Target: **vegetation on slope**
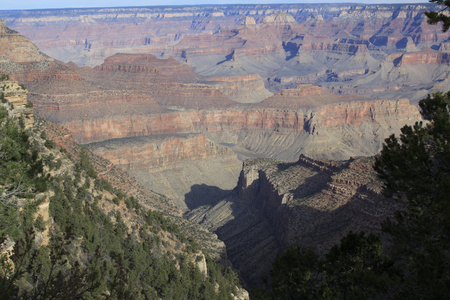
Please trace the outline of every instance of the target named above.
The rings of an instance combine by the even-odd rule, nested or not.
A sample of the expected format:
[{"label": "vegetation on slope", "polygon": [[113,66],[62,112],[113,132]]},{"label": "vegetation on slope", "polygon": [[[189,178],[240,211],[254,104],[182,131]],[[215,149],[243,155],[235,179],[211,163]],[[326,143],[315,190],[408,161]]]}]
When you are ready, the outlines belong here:
[{"label": "vegetation on slope", "polygon": [[6,299],[17,297],[21,299],[224,299],[231,299],[237,292],[239,282],[236,274],[206,258],[206,269],[197,267],[205,261],[205,257],[195,242],[184,237],[178,228],[161,213],[145,209],[134,199],[115,189],[104,179],[100,179],[90,163],[88,155],[82,151],[75,163],[71,161],[65,151],[61,151],[44,133],[36,129],[32,132],[24,129],[23,121],[8,116],[9,102],[5,102],[0,108],[0,165],[0,243],[1,247],[0,274],[0,294]]}]

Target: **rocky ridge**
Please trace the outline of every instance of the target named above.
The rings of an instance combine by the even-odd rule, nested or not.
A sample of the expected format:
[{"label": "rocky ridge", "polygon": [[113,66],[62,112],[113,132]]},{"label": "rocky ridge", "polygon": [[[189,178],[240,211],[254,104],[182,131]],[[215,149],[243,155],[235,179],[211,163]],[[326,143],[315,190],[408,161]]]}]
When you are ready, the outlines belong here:
[{"label": "rocky ridge", "polygon": [[[239,159],[263,156],[295,161],[300,153],[320,158],[347,159],[351,156],[372,155],[379,151],[383,139],[406,123],[412,123],[419,119],[418,111],[405,100],[371,102],[361,98],[337,96],[312,85],[301,85],[291,90],[283,90],[265,100],[255,104],[240,104],[228,98],[226,94],[241,97],[233,92],[258,80],[259,75],[214,78],[208,79],[196,74],[192,68],[172,59],[159,59],[152,55],[142,54],[116,54],[95,68],[84,67],[53,61],[46,64],[34,63],[28,68],[8,69],[9,64],[0,64],[0,69],[9,72],[13,78],[23,80],[30,90],[29,96],[36,114],[68,128],[75,141],[83,143],[104,142],[113,139],[125,139],[108,143],[116,149],[95,148],[126,168],[144,184],[160,193],[168,192],[183,211],[189,206],[185,203],[192,186],[201,186],[205,183],[200,174],[214,170],[221,170],[211,175],[210,184],[222,190],[229,190],[237,182],[239,171]],[[169,173],[176,169],[175,164],[183,165],[180,174],[194,172],[196,180],[174,181]],[[157,156],[159,160],[143,161],[137,154],[146,152]],[[218,85],[234,87],[227,92],[221,92]],[[288,27],[282,28],[277,35],[292,31]],[[161,164],[170,165],[161,174]],[[190,162],[199,161],[200,170]],[[232,83],[237,79],[239,84]]]},{"label": "rocky ridge", "polygon": [[0,93],[2,97],[2,105],[7,107],[10,117],[22,118],[27,129],[32,127],[34,122],[34,115],[31,103],[28,102],[28,98],[27,96],[28,92],[23,85],[19,85],[18,81],[2,80],[0,83]]},{"label": "rocky ridge", "polygon": [[229,257],[250,285],[260,285],[262,276],[268,274],[270,263],[278,253],[290,245],[307,245],[315,248],[322,254],[326,252],[351,230],[356,231],[377,232],[381,230],[380,223],[393,214],[400,206],[385,198],[381,193],[381,184],[372,168],[373,158],[354,158],[347,161],[333,161],[317,160],[301,155],[297,162],[288,163],[265,159],[245,160],[235,194],[218,202],[215,206],[199,208],[187,214],[186,217],[217,233],[226,244]]}]

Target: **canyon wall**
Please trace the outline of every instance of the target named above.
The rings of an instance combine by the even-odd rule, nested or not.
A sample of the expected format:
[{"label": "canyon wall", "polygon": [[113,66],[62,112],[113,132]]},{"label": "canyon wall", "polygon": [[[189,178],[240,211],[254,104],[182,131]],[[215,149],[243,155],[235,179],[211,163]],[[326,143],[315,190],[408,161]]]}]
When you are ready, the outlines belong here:
[{"label": "canyon wall", "polygon": [[156,167],[160,168],[171,164],[175,164],[184,161],[202,159],[220,156],[232,155],[234,153],[229,149],[207,140],[205,134],[179,134],[179,135],[140,137],[123,139],[109,140],[105,142],[93,143],[89,145],[99,155],[109,160],[116,165],[121,167],[126,170],[136,170]]},{"label": "canyon wall", "polygon": [[[204,77],[190,73],[193,77],[176,80],[203,80],[228,78],[216,88],[237,102],[259,102],[272,93],[307,83],[321,86],[338,95],[364,95],[376,99],[397,99],[406,98],[417,102],[429,93],[444,89],[449,81],[448,70],[448,34],[441,32],[440,27],[427,24],[424,11],[437,9],[433,4],[377,5],[343,4],[285,4],[280,5],[239,5],[227,6],[219,5],[196,7],[155,7],[14,11],[1,11],[0,15],[10,27],[26,35],[47,54],[66,62],[72,61],[81,66],[97,66],[105,62],[97,71],[147,72],[156,70],[148,66],[129,65],[125,62],[110,64],[112,55],[119,53],[151,53],[161,58],[174,59],[187,64]],[[28,61],[42,60],[24,48],[14,53],[28,54]],[[171,76],[188,73],[176,69],[172,64],[173,71]],[[244,77],[257,74],[262,78],[250,81]],[[392,56],[403,58],[392,61]],[[415,65],[409,69],[404,65]]]},{"label": "canyon wall", "polygon": [[190,212],[186,217],[217,233],[219,237],[227,244],[227,252],[234,265],[239,268],[244,279],[252,286],[262,285],[261,277],[269,274],[271,262],[277,254],[290,245],[301,245],[315,248],[321,254],[325,253],[344,236],[350,231],[380,232],[381,227],[380,223],[388,217],[392,217],[395,210],[400,209],[400,205],[392,200],[385,198],[381,192],[381,183],[372,168],[374,158],[359,158],[342,161],[315,160],[302,155],[295,163],[280,162],[268,159],[253,159],[245,161],[240,176],[235,196],[226,198],[208,209],[198,208]]},{"label": "canyon wall", "polygon": [[[361,97],[327,93],[323,88],[309,84],[297,85],[293,89],[281,90],[263,100],[261,95],[271,95],[262,85],[260,74],[205,77],[194,72],[193,68],[172,58],[161,59],[149,54],[117,54],[105,59],[104,63],[94,68],[78,66],[49,59],[35,62],[5,60],[0,63],[0,71],[24,82],[30,88],[29,99],[33,102],[35,114],[67,127],[75,141],[86,144],[92,143],[92,149],[126,169],[148,188],[171,197],[183,212],[208,203],[206,195],[216,194],[218,199],[235,188],[240,170],[240,160],[262,156],[295,161],[301,153],[317,158],[347,159],[352,156],[373,155],[380,151],[383,140],[405,124],[411,124],[420,119],[417,108],[405,100],[382,100],[370,101]],[[279,13],[263,21],[259,27],[248,18],[246,28],[223,31],[223,37],[234,34],[233,43],[246,36],[258,45],[255,35],[262,28],[275,39],[292,36],[298,23],[285,13]],[[253,90],[259,99],[254,103],[238,103],[228,97],[244,100]],[[5,42],[13,42],[20,36],[16,33],[8,31],[3,23]],[[33,57],[45,57],[26,39],[22,38],[34,52]],[[7,49],[1,48],[0,55],[9,56]],[[399,56],[391,59],[393,65]],[[212,38],[206,35],[199,40]]]},{"label": "canyon wall", "polygon": [[[77,116],[77,120],[68,119],[61,122],[72,132],[76,141],[85,143],[137,136],[152,136],[176,134],[203,133],[216,142],[239,146],[257,153],[291,161],[301,153],[321,158],[347,159],[351,156],[376,154],[381,148],[382,141],[393,132],[397,132],[405,124],[412,124],[420,119],[420,115],[416,107],[409,104],[409,100],[381,101],[361,101],[333,104],[307,109],[282,109],[266,108],[254,109],[232,108],[224,110],[191,110],[144,114],[145,108],[141,112],[128,115],[111,115],[107,118],[102,114],[98,118],[84,117],[82,111],[90,110],[90,116],[95,112],[90,105],[86,107],[70,104],[70,108],[60,106],[53,110],[42,104],[36,104],[38,111],[44,110],[48,118],[61,120],[66,115]],[[139,103],[135,102],[136,110],[140,109]],[[134,106],[130,105],[127,109],[132,110]]]},{"label": "canyon wall", "polygon": [[[144,190],[156,200],[147,206],[181,214],[215,232],[226,243],[228,255],[250,285],[261,283],[260,276],[268,273],[270,259],[290,244],[314,246],[323,254],[349,230],[378,231],[380,221],[391,215],[396,206],[381,195],[380,184],[372,170],[373,159],[356,156],[372,156],[380,151],[384,138],[399,131],[402,126],[421,120],[417,107],[401,97],[427,93],[448,83],[448,37],[441,34],[437,28],[426,25],[421,13],[430,6],[413,5],[385,6],[346,5],[269,5],[198,8],[139,8],[70,10],[19,12],[22,17],[11,17],[18,12],[1,12],[11,24],[26,31],[46,49],[72,57],[79,65],[54,60],[41,53],[30,41],[0,23],[0,71],[27,84],[36,114],[65,127],[70,132],[59,138],[57,143],[80,141],[102,157],[99,175],[105,177],[120,174],[113,183],[120,187],[132,189],[139,196]],[[27,50],[13,53],[8,42]],[[245,161],[242,169],[242,160],[257,157],[277,158],[285,162],[262,158]],[[136,54],[115,54],[120,50],[132,51]],[[132,180],[119,172],[123,169],[132,175]],[[9,89],[17,89],[17,83],[11,83]],[[69,21],[77,25],[61,27]],[[36,32],[37,27],[47,29]]]},{"label": "canyon wall", "polygon": [[0,93],[3,99],[5,99],[9,104],[7,106],[6,102],[1,104],[3,107],[7,109],[8,113],[11,117],[22,118],[26,129],[29,129],[33,127],[34,119],[34,114],[30,104],[27,97],[28,91],[16,81],[4,80],[0,80]]}]

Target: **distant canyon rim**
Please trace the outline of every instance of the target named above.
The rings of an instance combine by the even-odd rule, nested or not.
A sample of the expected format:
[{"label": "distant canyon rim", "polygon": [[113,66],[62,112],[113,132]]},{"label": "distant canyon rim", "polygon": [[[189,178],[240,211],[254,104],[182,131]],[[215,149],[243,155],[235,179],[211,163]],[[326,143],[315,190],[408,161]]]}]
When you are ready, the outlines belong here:
[{"label": "distant canyon rim", "polygon": [[[376,177],[371,169],[372,157],[380,152],[383,140],[406,124],[412,124],[422,119],[415,103],[431,92],[447,91],[450,84],[450,38],[436,26],[428,25],[423,12],[434,9],[433,5],[284,4],[280,5],[234,5],[10,11],[0,11],[0,72],[10,74],[12,79],[25,84],[36,115],[66,127],[75,141],[84,144],[94,152],[130,173],[146,188],[169,197],[180,213],[216,233],[225,241],[231,260],[250,284],[257,284],[261,274],[267,274],[268,264],[258,265],[264,255],[272,255],[292,243],[308,243],[323,249],[338,241],[343,232],[353,229],[377,230],[378,222],[393,211],[381,195]],[[250,251],[241,236],[259,237]],[[315,216],[321,223],[308,222]]]}]

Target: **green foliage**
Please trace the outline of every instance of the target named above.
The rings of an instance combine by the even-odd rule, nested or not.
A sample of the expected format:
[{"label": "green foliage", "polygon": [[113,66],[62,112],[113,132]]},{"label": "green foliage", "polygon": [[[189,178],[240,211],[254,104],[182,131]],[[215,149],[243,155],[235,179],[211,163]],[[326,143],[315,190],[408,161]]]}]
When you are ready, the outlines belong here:
[{"label": "green foliage", "polygon": [[289,299],[367,299],[384,294],[395,277],[395,272],[386,256],[382,252],[382,245],[379,235],[351,232],[342,239],[340,245],[333,246],[324,259],[320,259],[317,253],[312,249],[306,249],[300,246],[288,248],[285,253],[277,256],[273,263],[271,273],[271,291],[261,292],[255,294],[262,298]]},{"label": "green foliage", "polygon": [[130,197],[126,199],[125,202],[127,209],[137,209],[141,208],[141,207],[138,201],[133,197]]},{"label": "green foliage", "polygon": [[39,215],[36,219],[34,223],[34,228],[39,232],[40,232],[44,231],[46,227],[44,226],[46,225],[43,219],[42,215]]},{"label": "green foliage", "polygon": [[120,199],[117,197],[116,196],[113,200],[113,203],[116,205],[120,205]]},{"label": "green foliage", "polygon": [[51,139],[46,139],[44,143],[44,146],[48,149],[54,149],[56,145],[55,145],[54,141],[50,140]]},{"label": "green foliage", "polygon": [[92,165],[90,162],[89,156],[86,151],[85,149],[81,149],[80,153],[79,154],[79,158],[75,166],[77,172],[84,171],[85,171],[88,176],[92,178],[97,178],[97,174]]},{"label": "green foliage", "polygon": [[0,81],[9,81],[10,78],[8,74],[0,74]]},{"label": "green foliage", "polygon": [[4,107],[0,106],[0,124],[3,123],[3,122],[8,115],[8,113],[6,109]]},{"label": "green foliage", "polygon": [[111,192],[114,190],[112,186],[109,182],[102,178],[97,178],[94,180],[94,184],[97,189],[101,190],[105,190]]},{"label": "green foliage", "polygon": [[403,272],[403,283],[397,287],[397,294],[401,297],[417,297],[422,294],[434,299],[442,298],[450,293],[449,251],[450,247],[450,209],[448,202],[450,191],[450,93],[437,93],[419,102],[423,114],[429,121],[426,125],[417,122],[413,127],[405,125],[399,139],[393,136],[386,140],[381,156],[377,158],[374,168],[385,182],[384,190],[387,195],[391,195],[408,206],[405,210],[396,212],[394,221],[388,219],[383,225],[383,229],[394,237],[394,247],[393,255],[397,264]]},{"label": "green foliage", "polygon": [[450,17],[447,12],[449,11],[450,7],[450,0],[429,0],[429,2],[438,4],[440,7],[439,11],[429,11],[425,12],[426,17],[427,16],[429,25],[430,24],[436,24],[440,22],[442,22],[442,31],[445,32],[450,28]]},{"label": "green foliage", "polygon": [[298,246],[288,248],[284,254],[277,256],[273,263],[271,272],[273,292],[276,298],[285,299],[307,299],[315,297],[320,290],[319,271],[319,255],[312,249],[306,249]]},{"label": "green foliage", "polygon": [[386,256],[383,255],[383,247],[379,235],[371,234],[367,236],[362,232],[358,234],[351,232],[341,240],[341,244],[333,246],[327,255],[324,267],[326,284],[326,294],[332,295],[332,298],[347,299],[369,299],[386,292],[395,274],[391,264]]},{"label": "green foliage", "polygon": [[24,208],[22,216],[26,216],[29,210],[27,207],[35,194],[47,190],[48,186],[48,181],[43,172],[43,161],[38,156],[37,150],[32,147],[29,134],[24,129],[24,124],[16,119],[7,118],[4,107],[0,107],[0,123],[2,123],[0,130],[0,230],[0,234],[16,235],[20,223],[18,211],[19,208]]},{"label": "green foliage", "polygon": [[[111,185],[103,179],[98,179],[89,159],[89,154],[82,150],[73,168],[68,166],[66,173],[51,178],[44,173],[44,165],[51,170],[61,165],[61,160],[56,160],[53,153],[42,155],[39,145],[17,120],[9,119],[0,106],[0,121],[3,125],[0,130],[0,196],[2,200],[0,207],[0,241],[5,241],[7,236],[15,242],[14,252],[0,256],[0,295],[7,299],[175,299],[230,299],[238,283],[237,275],[229,269],[221,268],[209,260],[207,269],[212,273],[205,277],[194,264],[196,256],[186,253],[177,256],[161,248],[168,238],[178,243],[177,238],[184,241],[178,228],[162,213],[146,211],[135,198],[119,193],[116,199],[123,199],[130,211],[125,214],[135,223],[129,228],[119,211],[106,212],[102,202],[102,190],[114,191]],[[47,227],[41,216],[35,217],[37,207],[43,200],[36,200],[36,194],[51,188],[49,212],[54,222],[52,227],[49,244],[45,246],[35,245],[35,231],[42,231]],[[37,131],[37,135],[46,140],[45,134]],[[184,249],[182,245],[177,245],[178,249]]]},{"label": "green foliage", "polygon": [[312,251],[299,248],[290,249],[283,255],[275,260],[272,271],[272,290],[276,298],[297,299],[307,298],[350,299],[384,298],[415,299],[446,299],[450,293],[449,251],[450,247],[450,207],[448,203],[450,192],[450,92],[433,94],[419,103],[427,123],[418,122],[413,126],[404,126],[398,139],[394,134],[386,140],[380,156],[376,158],[374,168],[384,181],[384,194],[405,204],[405,209],[397,212],[394,220],[387,219],[383,224],[383,230],[391,235],[393,243],[389,258],[383,254],[381,242],[379,236],[350,233],[342,239],[340,245],[332,247],[324,260],[316,263],[317,259]]}]

